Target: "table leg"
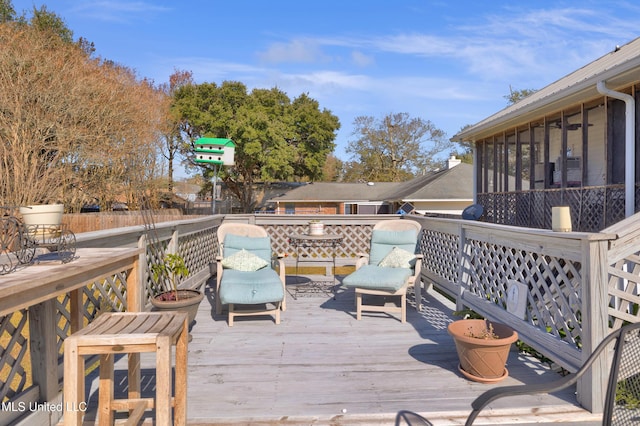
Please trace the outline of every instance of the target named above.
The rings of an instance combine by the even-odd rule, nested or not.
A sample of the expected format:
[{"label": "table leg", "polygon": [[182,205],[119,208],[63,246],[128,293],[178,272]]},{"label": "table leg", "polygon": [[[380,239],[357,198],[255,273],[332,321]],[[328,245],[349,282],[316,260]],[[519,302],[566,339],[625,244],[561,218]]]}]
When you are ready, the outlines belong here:
[{"label": "table leg", "polygon": [[63,417],[64,426],[77,426],[82,425],[83,413],[79,408],[84,401],[84,382],[85,378],[84,371],[84,358],[78,355],[78,347],[74,338],[67,338],[64,342],[64,373],[65,381],[68,381],[64,387],[63,396],[64,396]]},{"label": "table leg", "polygon": [[172,424],[171,415],[172,410],[171,397],[172,390],[171,369],[171,339],[167,336],[162,336],[157,338],[156,345],[156,399],[155,403],[156,421],[156,425],[168,425]]},{"label": "table leg", "polygon": [[98,405],[99,409],[98,417],[99,417],[99,426],[111,426],[114,422],[114,413],[111,406],[114,398],[114,354],[105,354],[100,356],[99,377],[99,401]]}]

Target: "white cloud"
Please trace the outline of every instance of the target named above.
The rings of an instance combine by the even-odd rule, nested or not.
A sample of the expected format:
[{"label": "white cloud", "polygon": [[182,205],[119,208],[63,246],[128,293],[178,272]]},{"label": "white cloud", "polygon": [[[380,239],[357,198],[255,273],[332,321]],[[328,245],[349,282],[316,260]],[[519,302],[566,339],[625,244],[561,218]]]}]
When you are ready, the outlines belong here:
[{"label": "white cloud", "polygon": [[274,64],[283,63],[306,63],[325,62],[330,59],[320,49],[316,41],[311,39],[294,39],[287,43],[280,42],[271,44],[267,50],[262,52],[258,53],[258,57],[262,62]]},{"label": "white cloud", "polygon": [[372,55],[367,55],[359,51],[353,51],[351,54],[351,59],[352,63],[359,67],[366,67],[372,65],[375,61]]},{"label": "white cloud", "polygon": [[77,4],[71,8],[71,12],[88,18],[105,21],[118,22],[126,22],[140,18],[147,19],[150,14],[169,12],[171,8],[160,6],[149,2],[139,1],[112,1],[106,0],[104,1],[93,1]]}]

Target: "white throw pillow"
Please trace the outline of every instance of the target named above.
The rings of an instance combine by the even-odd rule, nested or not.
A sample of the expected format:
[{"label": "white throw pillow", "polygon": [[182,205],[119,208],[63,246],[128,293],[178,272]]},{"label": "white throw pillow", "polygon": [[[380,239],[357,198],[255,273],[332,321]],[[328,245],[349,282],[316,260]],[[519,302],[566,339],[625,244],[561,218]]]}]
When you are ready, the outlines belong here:
[{"label": "white throw pillow", "polygon": [[415,254],[409,252],[405,250],[401,249],[397,247],[393,247],[393,249],[379,262],[378,266],[384,267],[399,268],[411,268],[412,266],[411,261],[415,259]]},{"label": "white throw pillow", "polygon": [[256,255],[242,248],[241,250],[222,260],[222,266],[226,268],[242,271],[256,271],[263,268],[268,265],[268,262]]}]

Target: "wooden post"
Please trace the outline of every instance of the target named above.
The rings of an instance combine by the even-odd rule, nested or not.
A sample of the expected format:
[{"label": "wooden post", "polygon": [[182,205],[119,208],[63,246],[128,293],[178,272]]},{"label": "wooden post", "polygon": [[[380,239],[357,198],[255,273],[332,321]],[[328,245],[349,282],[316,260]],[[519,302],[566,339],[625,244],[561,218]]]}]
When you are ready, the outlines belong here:
[{"label": "wooden post", "polygon": [[70,330],[71,334],[72,334],[80,330],[84,326],[83,322],[84,320],[83,291],[84,287],[74,290],[69,293],[70,301]]},{"label": "wooden post", "polygon": [[[582,287],[583,291],[582,304],[583,319],[582,342],[582,362],[584,362],[608,333],[608,307],[607,296],[608,292],[607,277],[607,241],[591,241],[584,239],[582,253]],[[610,357],[608,352],[604,351],[588,372],[577,382],[577,400],[586,409],[594,413],[601,413],[603,409],[610,363]]]},{"label": "wooden post", "polygon": [[33,382],[39,385],[39,397],[40,401],[53,401],[57,396],[59,392],[58,375],[58,364],[56,305],[56,299],[51,299],[29,307],[29,335]]}]

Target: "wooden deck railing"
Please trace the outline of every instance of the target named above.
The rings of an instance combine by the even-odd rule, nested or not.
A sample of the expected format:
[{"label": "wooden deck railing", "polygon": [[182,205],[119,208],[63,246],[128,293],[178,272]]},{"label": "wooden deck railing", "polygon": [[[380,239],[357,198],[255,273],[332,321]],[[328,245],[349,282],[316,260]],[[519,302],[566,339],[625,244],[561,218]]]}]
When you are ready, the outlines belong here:
[{"label": "wooden deck railing", "polygon": [[[516,329],[524,341],[569,370],[575,370],[604,336],[624,322],[638,320],[640,261],[640,250],[634,242],[640,234],[640,220],[634,216],[600,233],[557,233],[547,230],[520,228],[479,222],[411,216],[405,218],[419,221],[424,229],[419,244],[424,257],[422,272],[425,285],[433,285],[456,300],[458,307],[466,306],[493,320],[507,323]],[[182,287],[197,287],[210,277],[218,245],[215,232],[221,221],[241,221],[264,226],[271,235],[275,252],[292,253],[287,236],[296,233],[305,233],[310,219],[322,219],[327,232],[343,234],[345,240],[336,255],[338,265],[354,264],[356,253],[367,251],[372,227],[376,222],[397,217],[393,215],[354,216],[350,215],[315,216],[285,215],[219,215],[157,224],[157,234],[167,248],[184,255],[192,275],[182,283]],[[35,386],[30,376],[31,364],[61,365],[61,343],[68,330],[64,325],[68,310],[68,300],[62,298],[57,305],[59,323],[59,350],[53,363],[35,348],[28,348],[29,333],[27,309],[0,318],[0,331],[9,338],[0,339],[0,371],[4,372],[0,393],[3,405],[19,400]],[[127,278],[120,273],[110,275],[88,285],[85,290],[85,321],[90,321],[99,309],[123,310]],[[144,245],[144,227],[134,226],[76,235],[78,247],[134,247]],[[604,360],[578,385],[579,398],[584,407],[596,412],[601,410],[602,372],[608,363]],[[510,279],[523,283],[529,288],[525,319],[519,319],[505,311],[506,286]],[[319,248],[310,255],[321,260],[331,255],[326,248]],[[142,271],[149,296],[154,290],[147,271]],[[147,249],[146,263],[156,261]],[[287,266],[295,265],[295,258],[288,256]]]},{"label": "wooden deck railing", "polygon": [[[624,184],[613,185],[582,187],[554,188],[478,194],[478,203],[484,207],[484,213],[483,220],[491,223],[533,228],[551,229],[551,207],[561,205],[570,206],[572,217],[573,230],[581,232],[597,232],[616,223],[624,218],[625,192]],[[636,211],[640,210],[640,185],[636,185]]]}]

